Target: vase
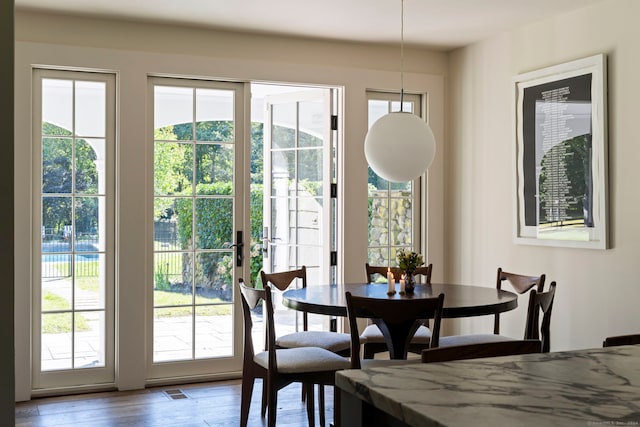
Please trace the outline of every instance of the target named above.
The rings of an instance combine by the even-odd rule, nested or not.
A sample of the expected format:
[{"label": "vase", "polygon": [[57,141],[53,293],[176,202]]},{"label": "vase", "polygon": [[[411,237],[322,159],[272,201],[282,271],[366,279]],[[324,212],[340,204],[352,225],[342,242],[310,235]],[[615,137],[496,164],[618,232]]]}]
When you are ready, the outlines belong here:
[{"label": "vase", "polygon": [[414,277],[413,272],[405,271],[405,292],[408,293],[413,293],[415,288],[415,281]]}]

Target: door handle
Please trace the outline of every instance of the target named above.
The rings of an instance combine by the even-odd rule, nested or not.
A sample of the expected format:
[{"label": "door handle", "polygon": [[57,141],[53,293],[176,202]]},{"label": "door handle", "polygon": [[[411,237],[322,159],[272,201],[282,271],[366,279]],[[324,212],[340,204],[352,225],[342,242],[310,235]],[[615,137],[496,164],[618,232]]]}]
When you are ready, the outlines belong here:
[{"label": "door handle", "polygon": [[243,232],[241,231],[237,231],[236,234],[236,243],[234,244],[229,245],[228,247],[233,248],[235,247],[236,255],[236,265],[237,267],[241,267],[243,263],[243,249],[244,245],[243,240]]}]

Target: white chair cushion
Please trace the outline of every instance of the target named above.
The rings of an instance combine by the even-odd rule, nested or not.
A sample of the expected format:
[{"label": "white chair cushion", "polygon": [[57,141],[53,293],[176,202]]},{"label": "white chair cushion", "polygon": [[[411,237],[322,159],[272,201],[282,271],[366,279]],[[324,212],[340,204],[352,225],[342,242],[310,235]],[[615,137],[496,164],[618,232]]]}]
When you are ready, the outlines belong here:
[{"label": "white chair cushion", "polygon": [[440,337],[439,340],[439,347],[446,347],[470,344],[493,342],[509,341],[514,339],[505,336],[492,334],[470,334],[468,335],[459,335]]},{"label": "white chair cushion", "polygon": [[[278,373],[300,373],[311,372],[334,371],[350,368],[350,364],[348,360],[328,350],[315,347],[299,347],[301,348],[281,349],[276,350],[276,361]],[[254,356],[254,361],[263,368],[268,369],[268,352],[264,351]]]},{"label": "white chair cushion", "polygon": [[[360,336],[361,343],[385,343],[384,338],[381,330],[380,330],[376,324],[372,324],[367,326]],[[428,344],[431,338],[431,333],[430,329],[423,325],[421,325],[416,332],[414,336],[411,341],[411,343]]]},{"label": "white chair cushion", "polygon": [[276,346],[282,348],[315,347],[319,347],[334,352],[339,352],[350,348],[350,338],[349,334],[325,331],[303,331],[285,335],[280,337],[276,340]]}]

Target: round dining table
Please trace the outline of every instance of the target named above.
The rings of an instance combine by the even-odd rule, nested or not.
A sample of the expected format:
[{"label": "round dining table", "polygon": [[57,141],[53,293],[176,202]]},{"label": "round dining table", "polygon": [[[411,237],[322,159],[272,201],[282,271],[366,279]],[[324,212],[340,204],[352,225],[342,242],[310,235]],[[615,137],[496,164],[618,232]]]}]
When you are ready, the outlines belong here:
[{"label": "round dining table", "polygon": [[442,316],[446,318],[456,318],[489,315],[508,311],[517,308],[517,294],[509,291],[488,287],[438,283],[426,284],[417,284],[413,293],[409,294],[401,294],[397,292],[391,296],[387,294],[387,284],[352,283],[354,284],[338,284],[309,286],[305,288],[287,290],[283,294],[283,305],[296,310],[311,313],[347,317],[347,312],[345,294],[348,291],[355,296],[383,299],[424,298],[433,298],[444,292],[444,304]]},{"label": "round dining table", "polygon": [[[354,283],[350,284],[320,285],[288,290],[283,293],[283,304],[288,307],[299,311],[334,316],[347,316],[346,298],[344,293],[349,292],[354,296],[388,300],[432,298],[444,293],[444,300],[442,318],[454,318],[489,315],[508,311],[517,308],[517,294],[507,291],[494,288],[451,284],[417,284],[413,293],[403,293],[395,292],[389,296],[387,284]],[[381,328],[389,349],[391,358],[398,359],[405,359],[407,353],[408,337],[412,328],[403,324],[400,329],[396,328],[393,337],[389,328]],[[384,323],[384,319],[373,319],[375,324]],[[416,323],[421,321],[416,318]]]}]

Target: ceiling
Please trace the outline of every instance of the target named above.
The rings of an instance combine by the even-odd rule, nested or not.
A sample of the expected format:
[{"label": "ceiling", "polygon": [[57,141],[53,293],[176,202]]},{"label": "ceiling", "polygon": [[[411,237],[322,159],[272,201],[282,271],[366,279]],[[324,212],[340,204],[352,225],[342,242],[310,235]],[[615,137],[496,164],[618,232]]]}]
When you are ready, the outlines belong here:
[{"label": "ceiling", "polygon": [[[15,0],[17,10],[32,10],[77,15],[98,16],[138,21],[168,23],[217,29],[245,31],[258,33],[375,43],[398,43],[400,38],[401,0],[34,0]],[[596,3],[603,0],[404,0],[404,35],[406,43],[446,50],[470,44],[491,35],[534,21]]]}]

